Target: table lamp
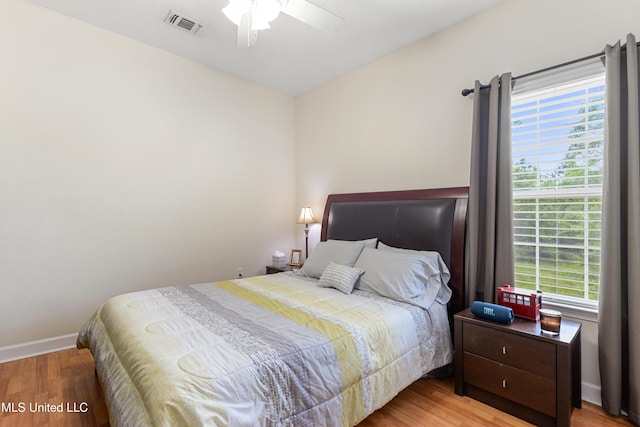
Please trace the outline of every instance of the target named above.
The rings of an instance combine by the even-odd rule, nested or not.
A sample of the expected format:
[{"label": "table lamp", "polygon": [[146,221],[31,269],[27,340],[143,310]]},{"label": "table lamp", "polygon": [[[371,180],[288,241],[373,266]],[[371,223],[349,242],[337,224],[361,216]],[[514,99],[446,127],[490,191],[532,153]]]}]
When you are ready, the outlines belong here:
[{"label": "table lamp", "polygon": [[296,223],[299,224],[305,224],[305,261],[308,257],[308,246],[309,224],[319,223],[313,214],[311,207],[303,207],[301,211],[300,215]]}]

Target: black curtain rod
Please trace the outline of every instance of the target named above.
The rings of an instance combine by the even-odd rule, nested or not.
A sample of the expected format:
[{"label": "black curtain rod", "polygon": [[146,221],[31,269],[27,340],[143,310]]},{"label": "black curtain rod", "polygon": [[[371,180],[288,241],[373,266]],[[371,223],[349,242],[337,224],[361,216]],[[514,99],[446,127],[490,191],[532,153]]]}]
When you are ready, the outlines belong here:
[{"label": "black curtain rod", "polygon": [[[522,78],[530,77],[530,76],[549,71],[566,66],[572,65],[576,63],[599,57],[604,57],[604,52],[605,51],[593,54],[577,59],[531,72],[516,77],[512,77],[512,82]],[[461,93],[465,97],[474,92],[474,89],[463,89]],[[490,87],[490,85],[481,85],[480,88],[483,89]],[[636,47],[640,47],[640,42],[636,42]],[[622,50],[626,50],[626,45],[622,46]]]}]

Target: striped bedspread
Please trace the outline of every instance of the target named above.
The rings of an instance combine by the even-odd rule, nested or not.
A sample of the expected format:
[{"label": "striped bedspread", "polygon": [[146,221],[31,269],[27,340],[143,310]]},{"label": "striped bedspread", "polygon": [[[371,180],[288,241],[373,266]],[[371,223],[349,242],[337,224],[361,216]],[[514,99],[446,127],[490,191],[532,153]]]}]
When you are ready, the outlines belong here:
[{"label": "striped bedspread", "polygon": [[112,426],[350,426],[358,423],[414,381],[430,371],[452,361],[452,349],[445,306],[434,304],[427,310],[360,291],[347,296],[336,290],[318,287],[313,280],[283,273],[221,282],[143,291],[114,297],[98,309],[79,334],[77,346],[91,348],[104,389]]}]

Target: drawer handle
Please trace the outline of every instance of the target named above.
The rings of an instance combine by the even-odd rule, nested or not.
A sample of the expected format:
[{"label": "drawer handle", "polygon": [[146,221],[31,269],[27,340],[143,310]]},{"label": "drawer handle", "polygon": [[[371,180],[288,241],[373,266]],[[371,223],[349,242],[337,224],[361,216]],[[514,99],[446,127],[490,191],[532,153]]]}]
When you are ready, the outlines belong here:
[{"label": "drawer handle", "polygon": [[503,379],[502,382],[502,387],[506,389],[507,386],[506,379]]},{"label": "drawer handle", "polygon": [[502,346],[502,353],[503,355],[507,355],[507,350],[506,346]]}]

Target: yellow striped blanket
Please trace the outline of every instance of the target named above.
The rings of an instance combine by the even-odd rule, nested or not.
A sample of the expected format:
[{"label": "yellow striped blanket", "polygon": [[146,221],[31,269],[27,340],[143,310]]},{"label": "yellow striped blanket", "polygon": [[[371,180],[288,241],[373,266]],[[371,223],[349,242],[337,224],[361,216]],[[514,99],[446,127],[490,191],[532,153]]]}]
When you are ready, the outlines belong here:
[{"label": "yellow striped blanket", "polygon": [[427,310],[360,291],[347,296],[334,289],[317,287],[315,281],[284,273],[221,282],[143,291],[114,297],[98,309],[79,334],[77,346],[91,348],[104,390],[113,426],[353,426],[389,401],[401,390],[428,372],[452,362],[452,348],[445,306],[435,303]]}]

